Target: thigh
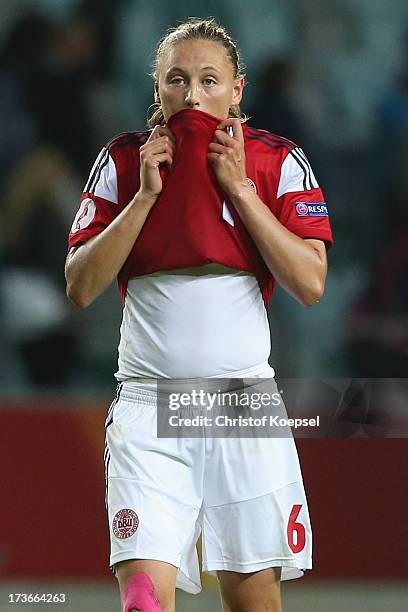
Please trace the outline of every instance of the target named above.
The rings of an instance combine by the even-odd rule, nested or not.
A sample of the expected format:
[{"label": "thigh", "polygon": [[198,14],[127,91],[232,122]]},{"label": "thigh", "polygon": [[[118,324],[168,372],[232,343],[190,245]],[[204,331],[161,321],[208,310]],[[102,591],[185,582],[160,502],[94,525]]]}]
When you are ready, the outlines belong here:
[{"label": "thigh", "polygon": [[139,572],[144,572],[150,577],[154,585],[155,596],[159,599],[163,612],[175,612],[175,589],[177,568],[169,563],[154,560],[134,559],[119,562],[115,565],[116,575],[118,579],[121,595],[123,596],[126,583],[129,577]]},{"label": "thigh", "polygon": [[[238,427],[234,434],[227,437],[215,437],[206,441],[207,459],[205,468],[204,491],[204,498],[207,505],[214,506],[257,497],[285,486],[289,483],[302,480],[300,465],[296,445],[290,430],[276,432],[272,429],[260,430],[248,428]],[[271,395],[280,394],[276,382],[272,377],[251,387],[252,398],[261,393]],[[273,407],[262,410],[262,416],[287,415],[282,401],[278,409]],[[254,410],[249,416],[259,417],[259,413]],[[259,437],[264,433],[265,437]]]},{"label": "thigh", "polygon": [[202,450],[203,442],[199,439],[163,439],[157,437],[156,424],[156,403],[140,393],[131,394],[124,385],[123,390],[111,413],[111,418],[107,425],[105,462],[106,466],[106,501],[111,545],[110,566],[119,566],[120,562],[131,560],[149,560],[173,567],[180,567],[190,581],[196,585],[199,581],[197,554],[193,546],[202,499],[200,486],[204,459]]},{"label": "thigh", "polygon": [[274,567],[251,573],[242,573],[226,571],[221,571],[217,572],[220,584],[220,588],[223,607],[224,612],[281,612],[280,580],[281,572],[281,567]]},{"label": "thigh", "polygon": [[202,494],[198,484],[201,483],[204,461],[202,440],[185,438],[162,438],[157,436],[157,400],[155,394],[143,394],[141,390],[130,390],[123,384],[120,396],[110,412],[110,418],[106,428],[106,449],[105,458],[109,468],[107,477],[124,479],[136,479],[139,483],[167,495],[175,497],[185,503],[200,507]]},{"label": "thigh", "polygon": [[302,476],[296,446],[293,438],[215,438],[210,441],[212,451],[207,453],[207,462],[205,470],[204,489],[204,497],[206,505],[213,506],[231,503],[260,496],[283,487],[292,482],[301,481]]},{"label": "thigh", "polygon": [[303,570],[312,568],[312,534],[307,503],[302,482],[296,482],[262,496],[233,503],[204,508],[203,517],[203,570],[211,573],[223,570],[242,573],[259,571],[272,567],[282,567],[282,580],[303,576]]}]

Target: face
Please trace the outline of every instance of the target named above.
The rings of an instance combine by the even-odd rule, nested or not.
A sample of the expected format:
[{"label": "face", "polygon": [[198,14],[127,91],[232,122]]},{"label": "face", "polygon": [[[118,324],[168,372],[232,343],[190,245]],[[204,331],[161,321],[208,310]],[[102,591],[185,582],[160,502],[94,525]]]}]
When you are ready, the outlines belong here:
[{"label": "face", "polygon": [[225,49],[222,44],[216,42],[204,40],[188,40],[173,45],[158,66],[158,80],[155,85],[155,101],[161,103],[165,121],[176,112],[187,108],[191,108],[203,111],[222,119],[228,118],[230,105],[240,104],[244,83],[244,78],[234,79],[233,72],[233,67]]}]

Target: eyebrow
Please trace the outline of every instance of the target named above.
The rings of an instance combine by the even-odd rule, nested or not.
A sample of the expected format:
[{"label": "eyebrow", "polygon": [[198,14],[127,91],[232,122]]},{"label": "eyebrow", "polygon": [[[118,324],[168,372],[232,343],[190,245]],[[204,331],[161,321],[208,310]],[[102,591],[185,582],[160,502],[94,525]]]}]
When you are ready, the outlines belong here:
[{"label": "eyebrow", "polygon": [[[183,68],[178,66],[173,66],[175,67],[170,68],[167,74],[172,74],[170,73],[177,72],[184,73],[186,72]],[[212,65],[208,66],[205,66],[199,69],[202,71],[211,70],[212,70],[216,72],[219,72],[219,69],[214,66],[210,66]]]}]

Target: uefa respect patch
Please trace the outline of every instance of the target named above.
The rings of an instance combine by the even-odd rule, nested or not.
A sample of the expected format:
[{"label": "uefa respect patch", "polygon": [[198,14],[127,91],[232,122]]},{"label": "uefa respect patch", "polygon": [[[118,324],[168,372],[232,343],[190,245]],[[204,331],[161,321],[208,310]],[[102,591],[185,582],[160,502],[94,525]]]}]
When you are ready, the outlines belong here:
[{"label": "uefa respect patch", "polygon": [[328,211],[327,206],[325,202],[295,202],[295,207],[296,213],[298,217],[303,217],[307,216],[311,217],[315,216],[320,217],[328,217]]}]

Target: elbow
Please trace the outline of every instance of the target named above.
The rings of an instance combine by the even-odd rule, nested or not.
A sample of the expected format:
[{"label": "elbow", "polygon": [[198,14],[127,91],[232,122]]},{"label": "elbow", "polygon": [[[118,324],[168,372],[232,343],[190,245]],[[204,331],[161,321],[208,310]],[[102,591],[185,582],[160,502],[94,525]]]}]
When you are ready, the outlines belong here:
[{"label": "elbow", "polygon": [[[71,250],[67,258],[65,269],[66,287],[66,294],[69,300],[76,306],[80,308],[85,308],[91,304],[96,297],[90,293],[88,285],[89,285],[89,278],[86,277],[78,272],[78,267],[73,264],[76,259],[76,251],[79,249]],[[80,250],[83,247],[79,247]]]},{"label": "elbow", "polygon": [[67,280],[66,290],[66,294],[69,300],[76,306],[82,309],[87,307],[91,304],[93,300],[87,295],[72,283]]},{"label": "elbow", "polygon": [[301,304],[306,307],[311,307],[318,303],[322,297],[324,293],[324,283],[319,280],[312,287],[311,285],[305,288],[302,293],[298,298]]}]

